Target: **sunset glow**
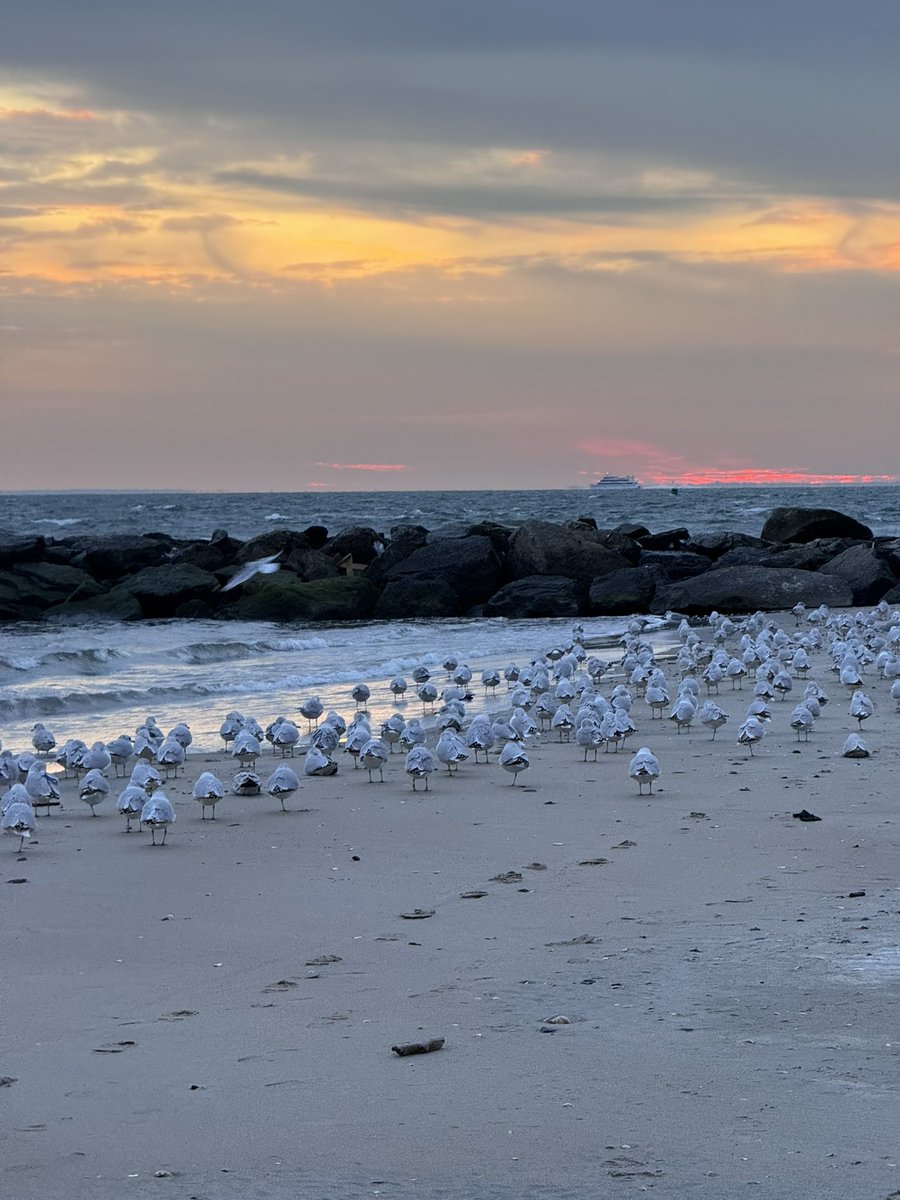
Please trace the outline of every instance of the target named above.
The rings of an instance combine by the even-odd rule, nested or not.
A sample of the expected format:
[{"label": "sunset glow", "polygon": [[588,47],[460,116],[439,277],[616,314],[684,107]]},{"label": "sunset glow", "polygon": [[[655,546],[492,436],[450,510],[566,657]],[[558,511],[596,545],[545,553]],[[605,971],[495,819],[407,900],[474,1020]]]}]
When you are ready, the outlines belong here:
[{"label": "sunset glow", "polygon": [[[0,293],[7,437],[30,449],[42,421],[79,449],[57,465],[58,484],[78,486],[108,472],[127,487],[135,468],[165,486],[219,481],[207,443],[227,456],[235,427],[275,442],[241,485],[295,487],[303,477],[358,476],[357,486],[460,487],[574,486],[607,469],[659,483],[884,481],[895,477],[892,448],[900,439],[896,291],[900,278],[900,188],[876,131],[894,103],[895,81],[872,40],[858,84],[837,23],[820,15],[815,56],[802,38],[744,56],[741,39],[709,23],[688,0],[679,17],[687,43],[661,23],[658,45],[627,5],[579,10],[577,35],[567,5],[553,21],[535,12],[497,39],[490,13],[473,22],[417,6],[389,39],[359,0],[316,9],[289,5],[274,28],[233,6],[213,26],[192,9],[178,11],[176,44],[204,47],[197,56],[160,56],[157,17],[125,5],[116,16],[87,0],[76,37],[65,37],[67,13],[39,23],[25,8],[8,19],[0,52]],[[130,437],[150,416],[180,426],[176,448],[159,463],[133,462]],[[33,486],[37,448],[7,464],[7,486]],[[843,71],[855,108],[838,103],[834,70]],[[239,81],[215,65],[240,59]],[[382,23],[393,29],[394,1],[387,0]]]}]

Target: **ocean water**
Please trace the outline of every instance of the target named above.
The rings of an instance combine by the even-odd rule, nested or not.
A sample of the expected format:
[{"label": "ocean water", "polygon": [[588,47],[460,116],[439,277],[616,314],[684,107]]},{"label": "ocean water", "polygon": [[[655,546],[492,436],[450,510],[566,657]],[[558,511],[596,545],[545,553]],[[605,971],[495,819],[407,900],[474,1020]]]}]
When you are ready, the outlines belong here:
[{"label": "ocean water", "polygon": [[[298,704],[312,694],[347,717],[355,708],[349,692],[357,681],[370,685],[373,722],[383,720],[396,706],[387,685],[393,676],[425,664],[440,685],[447,681],[440,664],[451,653],[474,669],[475,708],[501,709],[504,697],[486,698],[479,684],[482,669],[520,663],[571,637],[572,621],[509,621],[495,620],[365,623],[328,627],[244,622],[168,621],[67,626],[0,625],[0,742],[17,750],[29,748],[32,724],[43,720],[61,741],[78,736],[89,742],[132,731],[150,714],[165,728],[186,719],[200,748],[218,744],[218,727],[227,711],[237,708],[265,724],[280,714],[298,718]],[[515,525],[531,517],[560,521],[590,513],[604,527],[624,521],[639,521],[655,531],[683,524],[693,533],[728,530],[758,534],[768,511],[778,503],[835,507],[870,524],[877,534],[900,534],[900,486],[839,487],[835,488],[695,488],[628,491],[524,491],[253,494],[22,493],[0,495],[0,533],[54,536],[162,531],[177,537],[207,537],[217,526],[245,539],[268,529],[322,524],[333,531],[358,522],[385,532],[398,522],[417,522],[429,527],[488,519]],[[583,621],[588,641],[613,643],[601,655],[612,660],[628,619],[594,618]],[[661,648],[674,636],[654,618],[647,629]],[[411,686],[403,712],[418,716],[422,709]]]},{"label": "ocean water", "polygon": [[0,536],[37,533],[49,537],[127,533],[163,532],[179,538],[207,538],[220,527],[245,540],[267,529],[323,525],[332,532],[359,523],[386,534],[397,523],[419,523],[432,530],[448,523],[472,523],[487,519],[514,526],[533,518],[559,522],[590,514],[602,529],[625,521],[642,523],[653,531],[684,525],[693,533],[732,531],[758,535],[771,508],[782,505],[833,507],[869,524],[877,535],[900,534],[900,485],[837,486],[743,487],[679,487],[676,495],[668,488],[615,489],[607,491],[584,489],[532,491],[330,492],[271,493],[0,493]]}]

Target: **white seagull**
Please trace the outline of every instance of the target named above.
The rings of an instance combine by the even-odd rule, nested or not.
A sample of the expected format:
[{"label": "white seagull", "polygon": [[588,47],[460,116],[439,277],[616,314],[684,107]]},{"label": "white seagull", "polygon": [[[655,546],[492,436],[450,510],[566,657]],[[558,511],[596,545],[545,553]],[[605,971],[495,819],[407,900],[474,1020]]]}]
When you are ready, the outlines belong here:
[{"label": "white seagull", "polygon": [[[153,845],[165,845],[168,826],[176,821],[176,816],[173,806],[162,791],[158,791],[146,801],[141,812],[141,824],[150,827]],[[156,833],[158,828],[162,829],[162,841],[157,844]]]},{"label": "white seagull", "polygon": [[643,788],[645,781],[649,787],[649,794],[652,794],[653,781],[660,777],[661,771],[658,759],[647,747],[641,747],[632,758],[629,764],[629,776],[639,782],[639,794],[643,795]]},{"label": "white seagull", "polygon": [[206,819],[206,807],[212,808],[211,820],[215,820],[215,806],[224,795],[224,786],[220,779],[212,772],[204,771],[197,779],[192,790],[193,798],[201,804],[201,819]]},{"label": "white seagull", "polygon": [[277,573],[281,565],[277,562],[280,552],[257,560],[251,561],[239,568],[221,588],[223,592],[231,590],[248,581],[258,574],[265,575]]},{"label": "white seagull", "polygon": [[295,772],[288,765],[280,764],[271,774],[266,784],[266,791],[280,800],[282,812],[287,812],[285,805],[285,798],[290,795],[300,787],[300,782]]}]

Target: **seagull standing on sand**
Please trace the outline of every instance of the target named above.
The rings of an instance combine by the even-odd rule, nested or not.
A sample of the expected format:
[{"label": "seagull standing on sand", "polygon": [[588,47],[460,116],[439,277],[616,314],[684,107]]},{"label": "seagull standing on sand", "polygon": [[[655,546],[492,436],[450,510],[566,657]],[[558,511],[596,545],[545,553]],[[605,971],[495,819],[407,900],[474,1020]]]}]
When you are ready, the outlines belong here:
[{"label": "seagull standing on sand", "polygon": [[19,845],[16,852],[22,853],[25,841],[30,839],[31,835],[36,830],[36,819],[34,811],[30,804],[23,800],[14,800],[6,806],[0,821],[0,829],[5,834],[19,837]]},{"label": "seagull standing on sand", "polygon": [[143,788],[133,784],[128,784],[123,789],[117,799],[116,807],[118,812],[126,817],[126,825],[125,832],[130,834],[132,821],[140,818],[144,806],[148,798],[147,793]]},{"label": "seagull standing on sand", "polygon": [[517,776],[520,772],[529,769],[530,765],[529,757],[521,745],[513,741],[508,741],[500,753],[498,761],[501,767],[513,776],[511,784],[516,785]]},{"label": "seagull standing on sand", "polygon": [[60,792],[57,783],[47,772],[43,761],[37,760],[29,768],[24,784],[33,808],[46,807],[48,811],[51,805],[60,801]]},{"label": "seagull standing on sand", "polygon": [[315,744],[310,746],[305,756],[304,763],[304,774],[308,776],[316,776],[329,777],[338,774],[338,764],[321,748]]},{"label": "seagull standing on sand", "polygon": [[658,759],[647,747],[641,747],[632,758],[629,764],[629,776],[639,782],[639,794],[643,795],[643,787],[646,782],[650,788],[648,794],[652,794],[653,781],[660,777],[661,771]]},{"label": "seagull standing on sand", "polygon": [[[145,802],[141,814],[141,824],[150,827],[153,845],[165,845],[168,826],[176,821],[176,816],[173,806],[162,791],[158,791]],[[162,829],[162,842],[156,843],[156,831]]]},{"label": "seagull standing on sand", "polygon": [[714,701],[710,699],[705,702],[699,711],[698,718],[701,724],[712,729],[712,740],[715,740],[718,729],[724,725],[728,719],[727,715],[721,707]]},{"label": "seagull standing on sand", "polygon": [[99,770],[91,769],[84,777],[79,786],[79,798],[91,807],[91,815],[96,817],[95,806],[103,800],[109,794],[110,786]]},{"label": "seagull standing on sand", "polygon": [[204,771],[197,779],[192,790],[193,798],[201,804],[201,819],[206,819],[206,808],[212,808],[211,820],[215,820],[215,806],[224,795],[224,786],[220,779],[212,772]]},{"label": "seagull standing on sand", "polygon": [[863,721],[868,719],[874,714],[874,704],[868,695],[859,689],[853,692],[849,708],[849,715],[858,721],[860,731],[861,730]]},{"label": "seagull standing on sand", "polygon": [[383,767],[390,752],[384,741],[379,738],[370,738],[361,746],[358,758],[359,765],[367,770],[369,783],[373,782],[373,772],[377,771],[379,775],[379,781],[383,783]]},{"label": "seagull standing on sand", "polygon": [[48,754],[56,745],[56,740],[52,733],[49,732],[43,724],[38,723],[33,726],[32,733],[32,744],[35,750],[39,754]]},{"label": "seagull standing on sand", "polygon": [[740,726],[737,740],[739,744],[747,746],[752,757],[753,751],[753,745],[761,741],[766,732],[763,724],[756,716],[748,716]]},{"label": "seagull standing on sand", "polygon": [[113,739],[106,745],[114,771],[115,776],[119,777],[119,768],[122,767],[122,777],[124,777],[126,764],[134,755],[134,745],[130,736],[122,735]]},{"label": "seagull standing on sand", "polygon": [[267,792],[279,799],[283,813],[287,811],[285,804],[285,798],[300,788],[300,782],[295,772],[288,765],[280,764],[271,774],[266,785]]},{"label": "seagull standing on sand", "polygon": [[418,779],[424,779],[426,792],[428,788],[428,777],[435,769],[434,759],[429,750],[423,745],[414,745],[407,755],[404,768],[407,774],[411,776],[413,783],[413,791],[417,790],[416,786]]}]

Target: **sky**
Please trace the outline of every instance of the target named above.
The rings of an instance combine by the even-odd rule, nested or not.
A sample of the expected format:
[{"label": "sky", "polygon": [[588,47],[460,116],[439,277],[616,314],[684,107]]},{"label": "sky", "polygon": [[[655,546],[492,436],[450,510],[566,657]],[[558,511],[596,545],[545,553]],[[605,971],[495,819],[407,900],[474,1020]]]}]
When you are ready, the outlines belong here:
[{"label": "sky", "polygon": [[581,487],[606,472],[630,472],[646,483],[893,478],[900,473],[900,90],[896,87],[900,10],[893,0],[765,0],[278,0],[30,1],[5,10],[0,55],[0,488],[178,488],[252,490]]}]

